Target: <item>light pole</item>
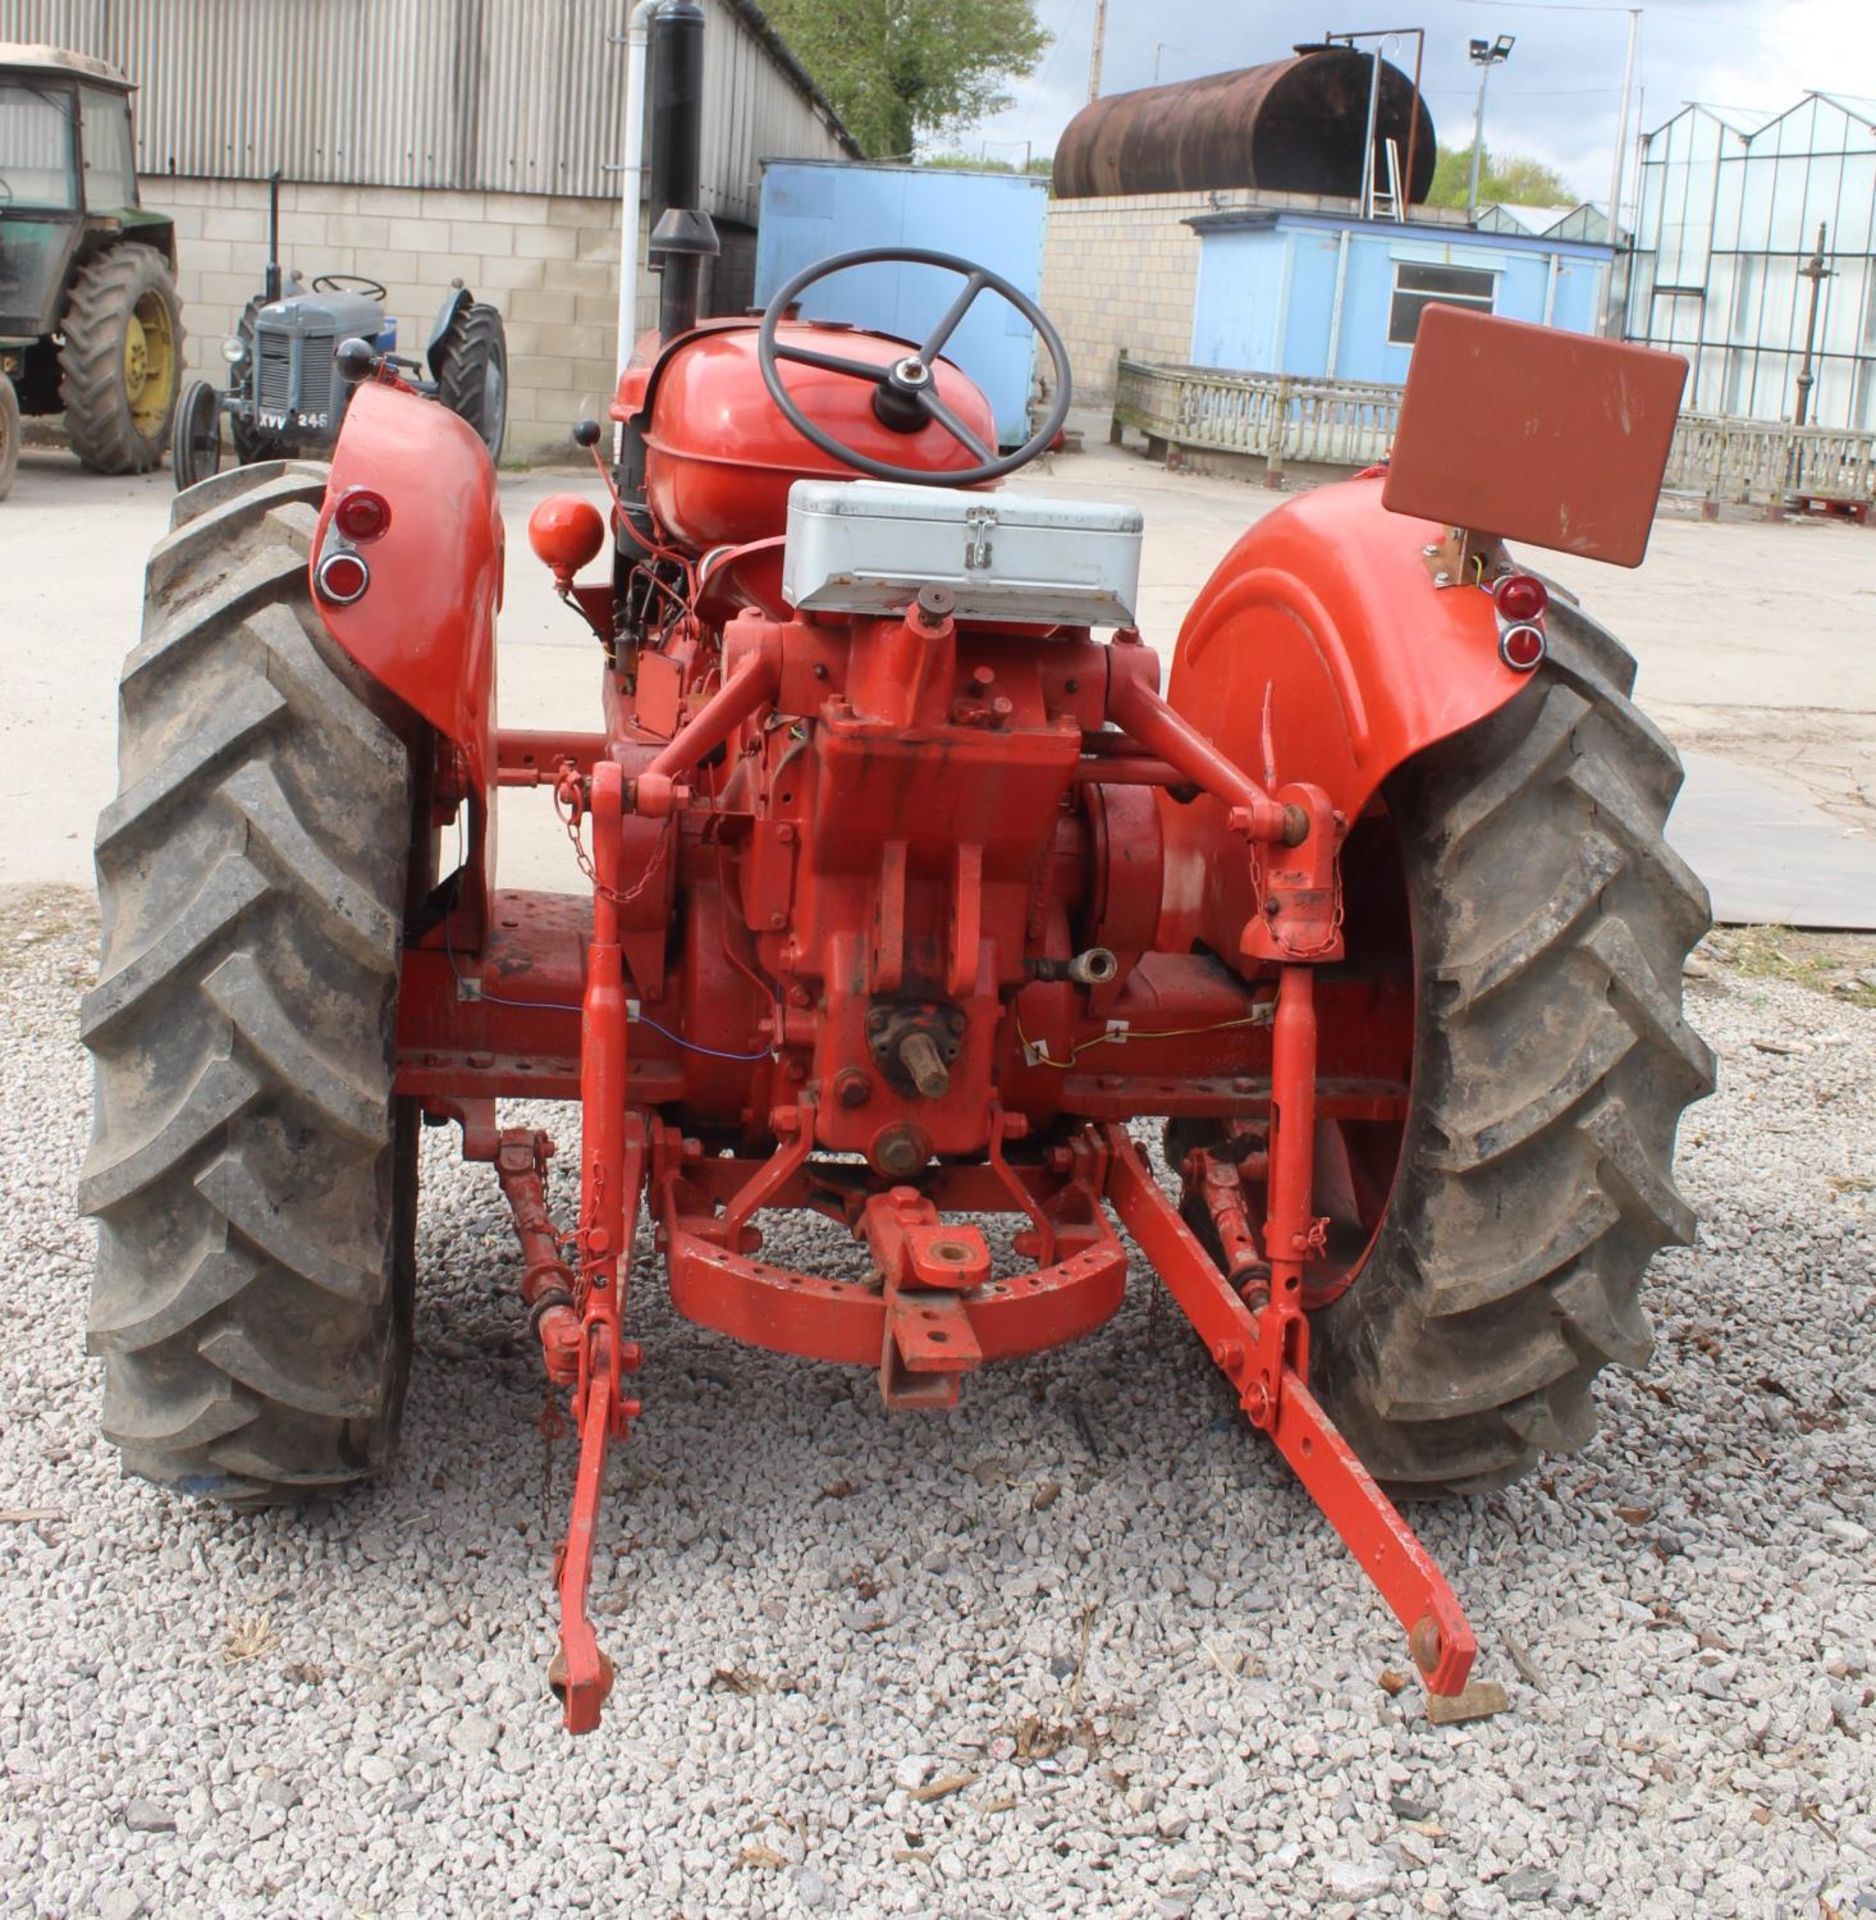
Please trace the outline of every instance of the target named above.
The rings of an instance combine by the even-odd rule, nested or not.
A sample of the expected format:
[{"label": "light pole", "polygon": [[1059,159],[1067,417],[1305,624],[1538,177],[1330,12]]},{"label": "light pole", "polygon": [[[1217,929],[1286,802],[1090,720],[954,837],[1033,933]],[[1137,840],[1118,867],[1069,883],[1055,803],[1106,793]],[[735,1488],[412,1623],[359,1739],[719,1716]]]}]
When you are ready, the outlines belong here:
[{"label": "light pole", "polygon": [[[1633,88],[1641,8],[1630,7],[1623,86],[1618,118],[1610,195],[1609,237],[1612,253],[1604,281],[1600,328],[1606,334],[1612,331],[1616,269],[1623,253],[1621,214],[1627,162],[1629,102]],[[1624,324],[1626,320],[1628,276],[1624,274]]]},{"label": "light pole", "polygon": [[1467,210],[1469,215],[1477,212],[1483,143],[1483,122],[1487,85],[1492,67],[1507,60],[1515,42],[1515,36],[1500,34],[1492,41],[1476,38],[1470,41],[1469,58],[1481,71],[1468,185]]},{"label": "light pole", "polygon": [[1805,427],[1809,417],[1809,396],[1814,383],[1813,360],[1822,280],[1835,276],[1835,270],[1825,266],[1827,225],[1820,222],[1816,250],[1810,259],[1796,272],[1810,282],[1809,310],[1803,357],[1796,384],[1795,425]]}]

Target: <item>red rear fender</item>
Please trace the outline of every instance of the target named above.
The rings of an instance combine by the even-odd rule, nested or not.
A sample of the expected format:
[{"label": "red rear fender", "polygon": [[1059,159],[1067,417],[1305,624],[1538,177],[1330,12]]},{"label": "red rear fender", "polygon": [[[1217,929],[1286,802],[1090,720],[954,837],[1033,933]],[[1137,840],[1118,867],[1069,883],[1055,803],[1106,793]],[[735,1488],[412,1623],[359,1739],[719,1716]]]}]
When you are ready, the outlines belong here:
[{"label": "red rear fender", "polygon": [[387,529],[356,547],[370,568],[370,584],[356,602],[337,607],[314,595],[330,634],[354,660],[460,750],[474,796],[483,803],[495,765],[495,618],[503,587],[503,539],[494,468],[480,439],[464,422],[434,402],[372,380],[354,395],[339,439],[313,551],[313,568],[342,538],[332,519],[345,494],[362,487],[380,495],[391,511]]},{"label": "red rear fender", "polygon": [[[1249,775],[1273,787],[1300,780],[1318,785],[1353,823],[1390,774],[1423,749],[1497,710],[1529,682],[1499,658],[1497,616],[1490,596],[1477,586],[1437,587],[1424,550],[1446,534],[1440,525],[1386,511],[1379,479],[1365,477],[1301,495],[1255,525],[1220,563],[1183,623],[1168,687],[1168,700]],[[1158,943],[1180,952],[1228,927],[1232,952],[1248,906],[1248,863],[1213,802],[1163,806],[1166,889]]]}]

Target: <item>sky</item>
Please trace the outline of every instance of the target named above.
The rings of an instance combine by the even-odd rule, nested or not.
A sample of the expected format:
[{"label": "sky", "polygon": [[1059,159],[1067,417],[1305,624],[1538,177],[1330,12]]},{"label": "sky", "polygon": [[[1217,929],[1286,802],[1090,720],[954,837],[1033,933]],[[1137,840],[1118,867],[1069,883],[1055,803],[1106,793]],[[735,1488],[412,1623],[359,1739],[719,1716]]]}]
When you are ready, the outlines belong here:
[{"label": "sky", "polygon": [[[1387,0],[1370,12],[1295,0],[1109,0],[1102,93],[1129,89],[1168,82],[1285,57],[1294,41],[1404,22],[1427,29],[1424,93],[1443,146],[1469,145],[1479,72],[1466,58],[1470,38],[1515,35],[1514,51],[1489,82],[1484,135],[1488,150],[1530,155],[1555,167],[1578,198],[1607,201],[1630,11],[1628,6],[1588,0]],[[1811,89],[1876,98],[1876,0],[1643,0],[1630,132],[1659,125],[1689,101],[1763,111],[1782,111]],[[1050,153],[1063,126],[1087,99],[1095,0],[1037,0],[1038,14],[1056,39],[1035,74],[1011,86],[1016,104],[959,139],[958,148],[1020,163],[1026,143],[1037,156]],[[1411,40],[1386,56],[1411,71]]]}]

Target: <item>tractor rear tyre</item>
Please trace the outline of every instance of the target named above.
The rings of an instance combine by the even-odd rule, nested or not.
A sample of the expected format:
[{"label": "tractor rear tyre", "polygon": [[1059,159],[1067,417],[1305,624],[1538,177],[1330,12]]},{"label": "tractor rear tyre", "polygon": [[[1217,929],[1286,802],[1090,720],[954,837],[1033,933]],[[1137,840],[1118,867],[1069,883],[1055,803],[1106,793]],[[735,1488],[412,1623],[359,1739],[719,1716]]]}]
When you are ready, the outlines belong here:
[{"label": "tractor rear tyre", "polygon": [[0,500],[4,500],[10,493],[17,469],[21,430],[21,418],[16,390],[8,376],[0,372]]},{"label": "tractor rear tyre", "polygon": [[239,1505],[256,1505],[378,1474],[392,1458],[410,1358],[418,1116],[393,1094],[394,1028],[413,806],[412,755],[371,684],[330,640],[309,599],[308,552],[327,477],[313,462],[232,469],[173,501],[170,533],[149,560],[144,635],[121,676],[120,793],[100,818],[96,848],[103,926],[101,978],[82,1006],[82,1035],[95,1057],[94,1132],[80,1202],[100,1222],[88,1344],[106,1363],[102,1426],[130,1473]]},{"label": "tractor rear tyre", "polygon": [[[1713,1089],[1713,1056],[1681,1016],[1682,961],[1710,924],[1705,888],[1664,839],[1665,818],[1683,777],[1675,751],[1629,701],[1635,663],[1607,632],[1576,609],[1552,599],[1549,657],[1506,708],[1411,761],[1386,787],[1405,885],[1417,1003],[1412,1096],[1394,1181],[1366,1257],[1346,1293],[1311,1315],[1311,1384],[1364,1463],[1398,1495],[1486,1491],[1518,1479],[1545,1453],[1582,1447],[1596,1427],[1590,1381],[1606,1363],[1642,1364],[1653,1344],[1638,1292],[1649,1258],[1663,1246],[1690,1242],[1695,1220],[1671,1181],[1674,1140],[1682,1109]],[[1173,1124],[1169,1154],[1193,1143],[1189,1123]]]},{"label": "tractor rear tyre", "polygon": [[499,310],[488,303],[475,303],[459,310],[436,349],[439,395],[443,405],[465,421],[481,437],[493,461],[499,462],[505,435],[507,392],[507,350],[504,324]]},{"label": "tractor rear tyre", "polygon": [[123,242],[87,265],[76,278],[61,323],[65,343],[60,354],[61,396],[71,448],[85,465],[106,474],[143,473],[157,467],[166,448],[180,388],[184,335],[176,283],[167,262],[152,247]]}]

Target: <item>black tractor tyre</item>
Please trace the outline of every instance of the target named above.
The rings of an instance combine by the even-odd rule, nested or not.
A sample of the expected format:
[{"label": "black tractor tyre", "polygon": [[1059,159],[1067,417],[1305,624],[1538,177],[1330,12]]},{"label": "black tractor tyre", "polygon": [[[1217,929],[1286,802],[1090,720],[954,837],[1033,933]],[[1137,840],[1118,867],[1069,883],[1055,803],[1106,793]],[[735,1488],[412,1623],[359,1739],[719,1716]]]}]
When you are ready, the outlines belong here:
[{"label": "black tractor tyre", "polygon": [[258,1505],[376,1475],[392,1460],[410,1358],[418,1115],[393,1093],[394,1019],[412,828],[413,756],[368,680],[330,641],[308,597],[308,552],[327,477],[314,462],[234,468],[174,499],[170,532],[149,559],[144,634],[121,675],[119,793],[100,818],[96,847],[103,929],[101,977],[82,1005],[82,1036],[95,1057],[94,1130],[79,1197],[100,1228],[87,1344],[105,1360],[103,1428],[130,1473],[239,1505]]},{"label": "black tractor tyre", "polygon": [[[246,344],[247,352],[237,377],[241,400],[251,409],[258,399],[258,316],[265,303],[258,295],[249,299],[237,324],[236,333]],[[268,436],[244,420],[240,407],[230,409],[227,424],[237,464],[252,464],[265,459],[290,457],[285,449],[271,445]]]},{"label": "black tractor tyre", "polygon": [[164,258],[149,246],[125,242],[89,262],[75,279],[61,320],[60,393],[71,449],[85,465],[105,474],[135,474],[155,469],[167,447],[181,382],[184,338],[180,302],[172,272]]},{"label": "black tractor tyre", "polygon": [[[1658,1248],[1691,1241],[1695,1220],[1671,1178],[1675,1135],[1683,1108],[1713,1090],[1714,1057],[1682,1017],[1682,961],[1711,924],[1706,889],[1663,837],[1682,774],[1677,754],[1629,700],[1635,663],[1605,629],[1553,598],[1548,659],[1506,708],[1419,756],[1389,781],[1385,798],[1401,845],[1418,999],[1412,1093],[1400,1163],[1370,1253],[1346,1293],[1311,1316],[1311,1384],[1366,1466],[1397,1495],[1486,1492],[1521,1477],[1546,1453],[1579,1449],[1596,1428],[1591,1380],[1609,1362],[1640,1366],[1653,1337],[1638,1295],[1645,1267]],[[1171,1127],[1169,1159],[1195,1142],[1189,1122]],[[1216,1233],[1186,1212],[1216,1257]]]},{"label": "black tractor tyre", "polygon": [[172,474],[177,491],[183,491],[216,474],[222,463],[221,410],[219,393],[206,381],[193,380],[186,385],[178,405],[171,445]]},{"label": "black tractor tyre", "polygon": [[505,437],[507,397],[507,346],[502,314],[492,305],[478,302],[459,309],[434,353],[440,398],[445,407],[465,421],[482,439],[493,461],[499,462]]},{"label": "black tractor tyre", "polygon": [[0,502],[10,494],[17,470],[21,433],[21,417],[17,394],[10,377],[0,372]]}]

